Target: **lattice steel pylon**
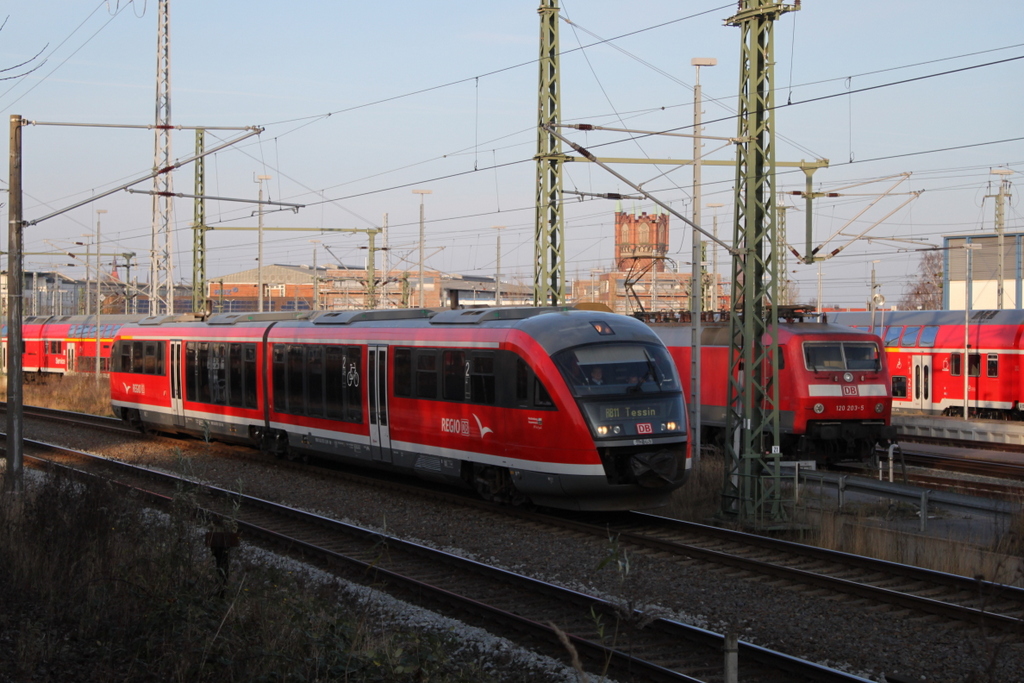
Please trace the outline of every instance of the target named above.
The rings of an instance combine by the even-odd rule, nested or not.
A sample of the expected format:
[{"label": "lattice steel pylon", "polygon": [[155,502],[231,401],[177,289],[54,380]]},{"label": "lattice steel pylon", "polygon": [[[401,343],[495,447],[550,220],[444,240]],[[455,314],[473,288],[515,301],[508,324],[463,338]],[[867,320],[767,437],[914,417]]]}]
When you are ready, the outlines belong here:
[{"label": "lattice steel pylon", "polygon": [[196,149],[193,226],[193,264],[192,287],[192,313],[203,314],[206,309],[206,236],[207,227],[205,221],[205,158],[203,154],[205,150],[205,129],[196,129]]},{"label": "lattice steel pylon", "polygon": [[736,182],[733,273],[729,391],[729,407],[726,418],[727,468],[722,510],[747,524],[774,523],[784,518],[780,471],[778,386],[774,381],[778,374],[778,296],[779,278],[776,234],[775,187],[775,157],[772,23],[782,14],[799,8],[769,0],[741,0],[738,13],[725,22],[742,29]]},{"label": "lattice steel pylon", "polygon": [[564,220],[562,209],[562,181],[561,166],[564,160],[560,139],[553,133],[560,121],[559,54],[558,28],[559,9],[557,0],[542,0],[538,10],[541,22],[539,72],[539,112],[536,162],[537,166],[534,283],[534,306],[557,305],[565,301]]},{"label": "lattice steel pylon", "polygon": [[153,197],[150,283],[149,300],[150,314],[156,314],[161,307],[169,314],[173,314],[174,300],[172,249],[172,228],[173,186],[170,168],[172,164],[171,151],[171,129],[170,40],[169,0],[159,0],[158,9],[157,75],[154,157],[154,171],[168,169],[153,178]]}]

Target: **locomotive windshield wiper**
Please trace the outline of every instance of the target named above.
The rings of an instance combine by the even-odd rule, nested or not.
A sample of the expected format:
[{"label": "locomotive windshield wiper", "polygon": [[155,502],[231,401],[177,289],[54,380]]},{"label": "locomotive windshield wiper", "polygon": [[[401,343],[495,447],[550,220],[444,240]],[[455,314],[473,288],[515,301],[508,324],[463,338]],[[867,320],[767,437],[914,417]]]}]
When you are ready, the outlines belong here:
[{"label": "locomotive windshield wiper", "polygon": [[645,350],[645,353],[647,369],[644,375],[638,378],[636,382],[627,388],[627,393],[633,393],[642,392],[642,384],[649,379],[656,382],[657,372],[652,360]]}]

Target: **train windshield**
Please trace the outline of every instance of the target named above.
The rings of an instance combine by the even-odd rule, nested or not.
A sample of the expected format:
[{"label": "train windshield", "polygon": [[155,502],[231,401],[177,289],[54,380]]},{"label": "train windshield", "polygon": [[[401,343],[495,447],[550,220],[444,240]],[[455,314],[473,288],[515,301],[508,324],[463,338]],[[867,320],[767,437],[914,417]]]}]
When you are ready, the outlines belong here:
[{"label": "train windshield", "polygon": [[674,366],[664,348],[652,345],[624,343],[611,343],[585,346],[564,350],[553,357],[576,397],[601,395],[606,396],[661,392],[680,392],[680,383]]},{"label": "train windshield", "polygon": [[849,341],[837,342],[808,342],[804,344],[805,363],[808,370],[815,371],[844,371],[848,370],[861,371],[878,371],[880,367],[880,356],[878,345],[873,342],[855,342]]}]

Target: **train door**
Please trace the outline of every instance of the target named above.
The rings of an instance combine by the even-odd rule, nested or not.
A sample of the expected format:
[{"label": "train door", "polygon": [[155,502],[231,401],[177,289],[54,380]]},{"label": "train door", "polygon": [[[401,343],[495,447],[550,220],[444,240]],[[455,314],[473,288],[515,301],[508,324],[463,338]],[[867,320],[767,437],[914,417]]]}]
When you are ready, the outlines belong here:
[{"label": "train door", "polygon": [[183,364],[182,353],[182,340],[171,340],[170,345],[169,374],[171,408],[175,425],[184,426],[183,396],[182,391],[182,368]]},{"label": "train door", "polygon": [[931,355],[915,354],[912,356],[911,399],[913,408],[929,411],[933,410],[932,363]]},{"label": "train door", "polygon": [[388,410],[388,365],[387,360],[388,352],[386,346],[369,346],[368,351],[368,362],[367,381],[371,454],[373,461],[392,463],[392,457]]},{"label": "train door", "polygon": [[66,363],[65,368],[65,372],[72,373],[76,371],[75,362],[75,348],[74,343],[68,342],[65,348]]}]

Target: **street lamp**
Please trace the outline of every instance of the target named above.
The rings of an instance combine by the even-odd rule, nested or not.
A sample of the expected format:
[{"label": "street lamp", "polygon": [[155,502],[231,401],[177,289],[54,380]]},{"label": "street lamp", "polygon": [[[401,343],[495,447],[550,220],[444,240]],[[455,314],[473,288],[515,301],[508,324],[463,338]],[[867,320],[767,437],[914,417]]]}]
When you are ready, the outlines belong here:
[{"label": "street lamp", "polygon": [[319,282],[317,266],[317,248],[321,241],[319,240],[309,240],[313,245],[313,258],[312,262],[313,278],[313,311],[319,311]]},{"label": "street lamp", "polygon": [[262,268],[263,264],[263,181],[271,179],[270,175],[258,175],[256,179],[259,184],[258,205],[258,266],[257,270],[258,300],[258,311],[263,313],[264,309],[263,278]]},{"label": "street lamp", "polygon": [[102,279],[101,246],[101,215],[107,213],[107,210],[97,209],[96,226],[96,326],[95,352],[96,354],[95,363],[95,381],[98,383],[100,379],[101,369],[101,299]]},{"label": "street lamp", "polygon": [[965,290],[965,313],[964,354],[961,370],[963,378],[963,418],[968,420],[969,399],[968,401],[970,356],[969,333],[969,320],[973,294],[972,289],[972,251],[982,248],[982,244],[974,244],[967,242],[965,237],[965,243],[962,247],[966,253]]},{"label": "street lamp", "polygon": [[432,190],[417,189],[419,190],[412,190],[412,193],[420,195],[419,228],[419,306],[421,308],[425,307],[424,290],[424,195],[432,194]]},{"label": "street lamp", "polygon": [[718,214],[717,209],[723,207],[725,203],[709,203],[705,205],[709,208],[716,209],[713,215],[713,233],[714,239],[712,247],[712,267],[713,273],[712,278],[711,311],[718,311],[719,307],[718,296],[719,277],[718,270],[718,237],[717,222]]}]

